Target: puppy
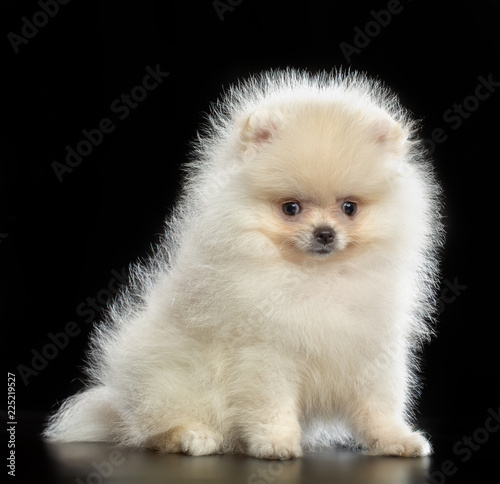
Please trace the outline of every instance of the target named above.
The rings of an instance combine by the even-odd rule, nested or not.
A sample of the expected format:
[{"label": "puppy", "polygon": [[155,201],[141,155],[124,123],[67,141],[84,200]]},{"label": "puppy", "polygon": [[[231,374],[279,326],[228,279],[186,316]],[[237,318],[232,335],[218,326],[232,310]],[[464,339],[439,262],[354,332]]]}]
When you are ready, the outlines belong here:
[{"label": "puppy", "polygon": [[417,351],[431,334],[438,249],[442,243],[440,191],[411,120],[394,95],[377,82],[353,72],[315,75],[288,70],[267,72],[231,89],[212,111],[207,128],[198,137],[192,162],[188,165],[183,194],[166,225],[166,235],[148,264],[133,268],[130,285],[112,305],[92,336],[87,389],[67,400],[50,420],[44,436],[53,441],[103,441],[195,455],[242,453],[259,458],[287,459],[301,456],[304,448],[336,442],[350,443],[373,455],[424,456],[431,452],[429,441],[409,424],[415,398]]}]

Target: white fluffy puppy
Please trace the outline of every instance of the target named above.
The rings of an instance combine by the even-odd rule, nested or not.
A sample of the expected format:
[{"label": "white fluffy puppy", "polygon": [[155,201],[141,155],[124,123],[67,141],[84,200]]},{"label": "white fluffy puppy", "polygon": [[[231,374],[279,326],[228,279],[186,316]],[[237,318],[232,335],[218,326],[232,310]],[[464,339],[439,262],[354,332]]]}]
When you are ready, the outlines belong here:
[{"label": "white fluffy puppy", "polygon": [[[134,267],[130,285],[109,309],[106,319],[93,333],[88,388],[67,400],[51,419],[44,435],[53,441],[105,441],[196,455],[237,452],[261,458],[286,459],[301,456],[304,445],[332,442],[346,436],[371,454],[414,456],[429,455],[431,448],[426,438],[409,424],[415,384],[416,352],[430,334],[429,318],[433,310],[437,250],[441,243],[439,188],[415,134],[415,126],[394,96],[376,82],[354,73],[313,75],[289,70],[268,72],[231,89],[209,116],[209,126],[198,138],[194,158],[188,168],[184,192],[166,228],[166,236],[148,265]],[[341,425],[342,433],[332,433],[332,425]]]}]

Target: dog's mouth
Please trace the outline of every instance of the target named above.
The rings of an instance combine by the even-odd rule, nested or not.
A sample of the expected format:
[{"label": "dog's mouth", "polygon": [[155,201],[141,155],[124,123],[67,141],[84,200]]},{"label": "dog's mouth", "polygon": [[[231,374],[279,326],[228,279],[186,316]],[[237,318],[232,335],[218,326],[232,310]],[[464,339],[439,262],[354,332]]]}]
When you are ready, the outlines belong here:
[{"label": "dog's mouth", "polygon": [[335,247],[332,243],[332,246],[313,247],[309,248],[308,252],[313,255],[318,256],[326,256],[331,254],[335,251]]}]

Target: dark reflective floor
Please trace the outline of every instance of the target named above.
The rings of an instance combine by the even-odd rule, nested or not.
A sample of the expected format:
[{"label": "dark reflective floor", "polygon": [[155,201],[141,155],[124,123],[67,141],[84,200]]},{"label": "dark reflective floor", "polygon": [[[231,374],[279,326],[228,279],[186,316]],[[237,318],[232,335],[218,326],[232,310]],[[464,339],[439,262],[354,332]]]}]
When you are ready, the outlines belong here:
[{"label": "dark reflective floor", "polygon": [[436,451],[432,457],[412,458],[372,457],[344,449],[327,449],[319,452],[307,453],[303,458],[291,461],[264,461],[243,456],[221,455],[202,457],[193,457],[175,454],[171,455],[113,447],[109,445],[92,443],[48,444],[33,438],[20,442],[17,452],[17,474],[14,482],[27,482],[65,484],[138,483],[198,483],[209,482],[238,484],[325,483],[376,484],[410,484],[481,483],[498,482],[496,468],[500,453],[498,435],[493,435],[482,447],[468,453],[458,454],[452,451],[456,438],[451,434],[436,432],[433,439]]},{"label": "dark reflective floor", "polygon": [[429,459],[417,459],[377,458],[364,456],[345,450],[330,450],[308,454],[304,458],[291,461],[265,461],[239,456],[218,455],[203,457],[191,457],[177,454],[165,455],[149,452],[135,452],[97,444],[73,444],[62,446],[49,444],[48,449],[51,459],[56,462],[61,482],[74,482],[75,477],[80,477],[83,482],[99,482],[99,473],[108,483],[131,482],[156,482],[160,483],[191,482],[249,483],[254,484],[270,483],[335,482],[349,482],[355,484],[377,483],[394,484],[421,483],[425,481],[425,473],[429,465]]}]

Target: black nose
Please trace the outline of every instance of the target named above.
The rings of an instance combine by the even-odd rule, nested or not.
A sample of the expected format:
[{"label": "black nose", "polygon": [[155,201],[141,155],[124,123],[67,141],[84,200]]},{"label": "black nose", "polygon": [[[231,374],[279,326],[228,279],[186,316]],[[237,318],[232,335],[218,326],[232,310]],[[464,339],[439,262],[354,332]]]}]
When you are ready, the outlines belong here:
[{"label": "black nose", "polygon": [[316,241],[326,246],[327,245],[332,243],[334,239],[334,233],[333,229],[327,226],[322,226],[324,227],[320,227],[316,228],[313,234],[316,239]]}]

